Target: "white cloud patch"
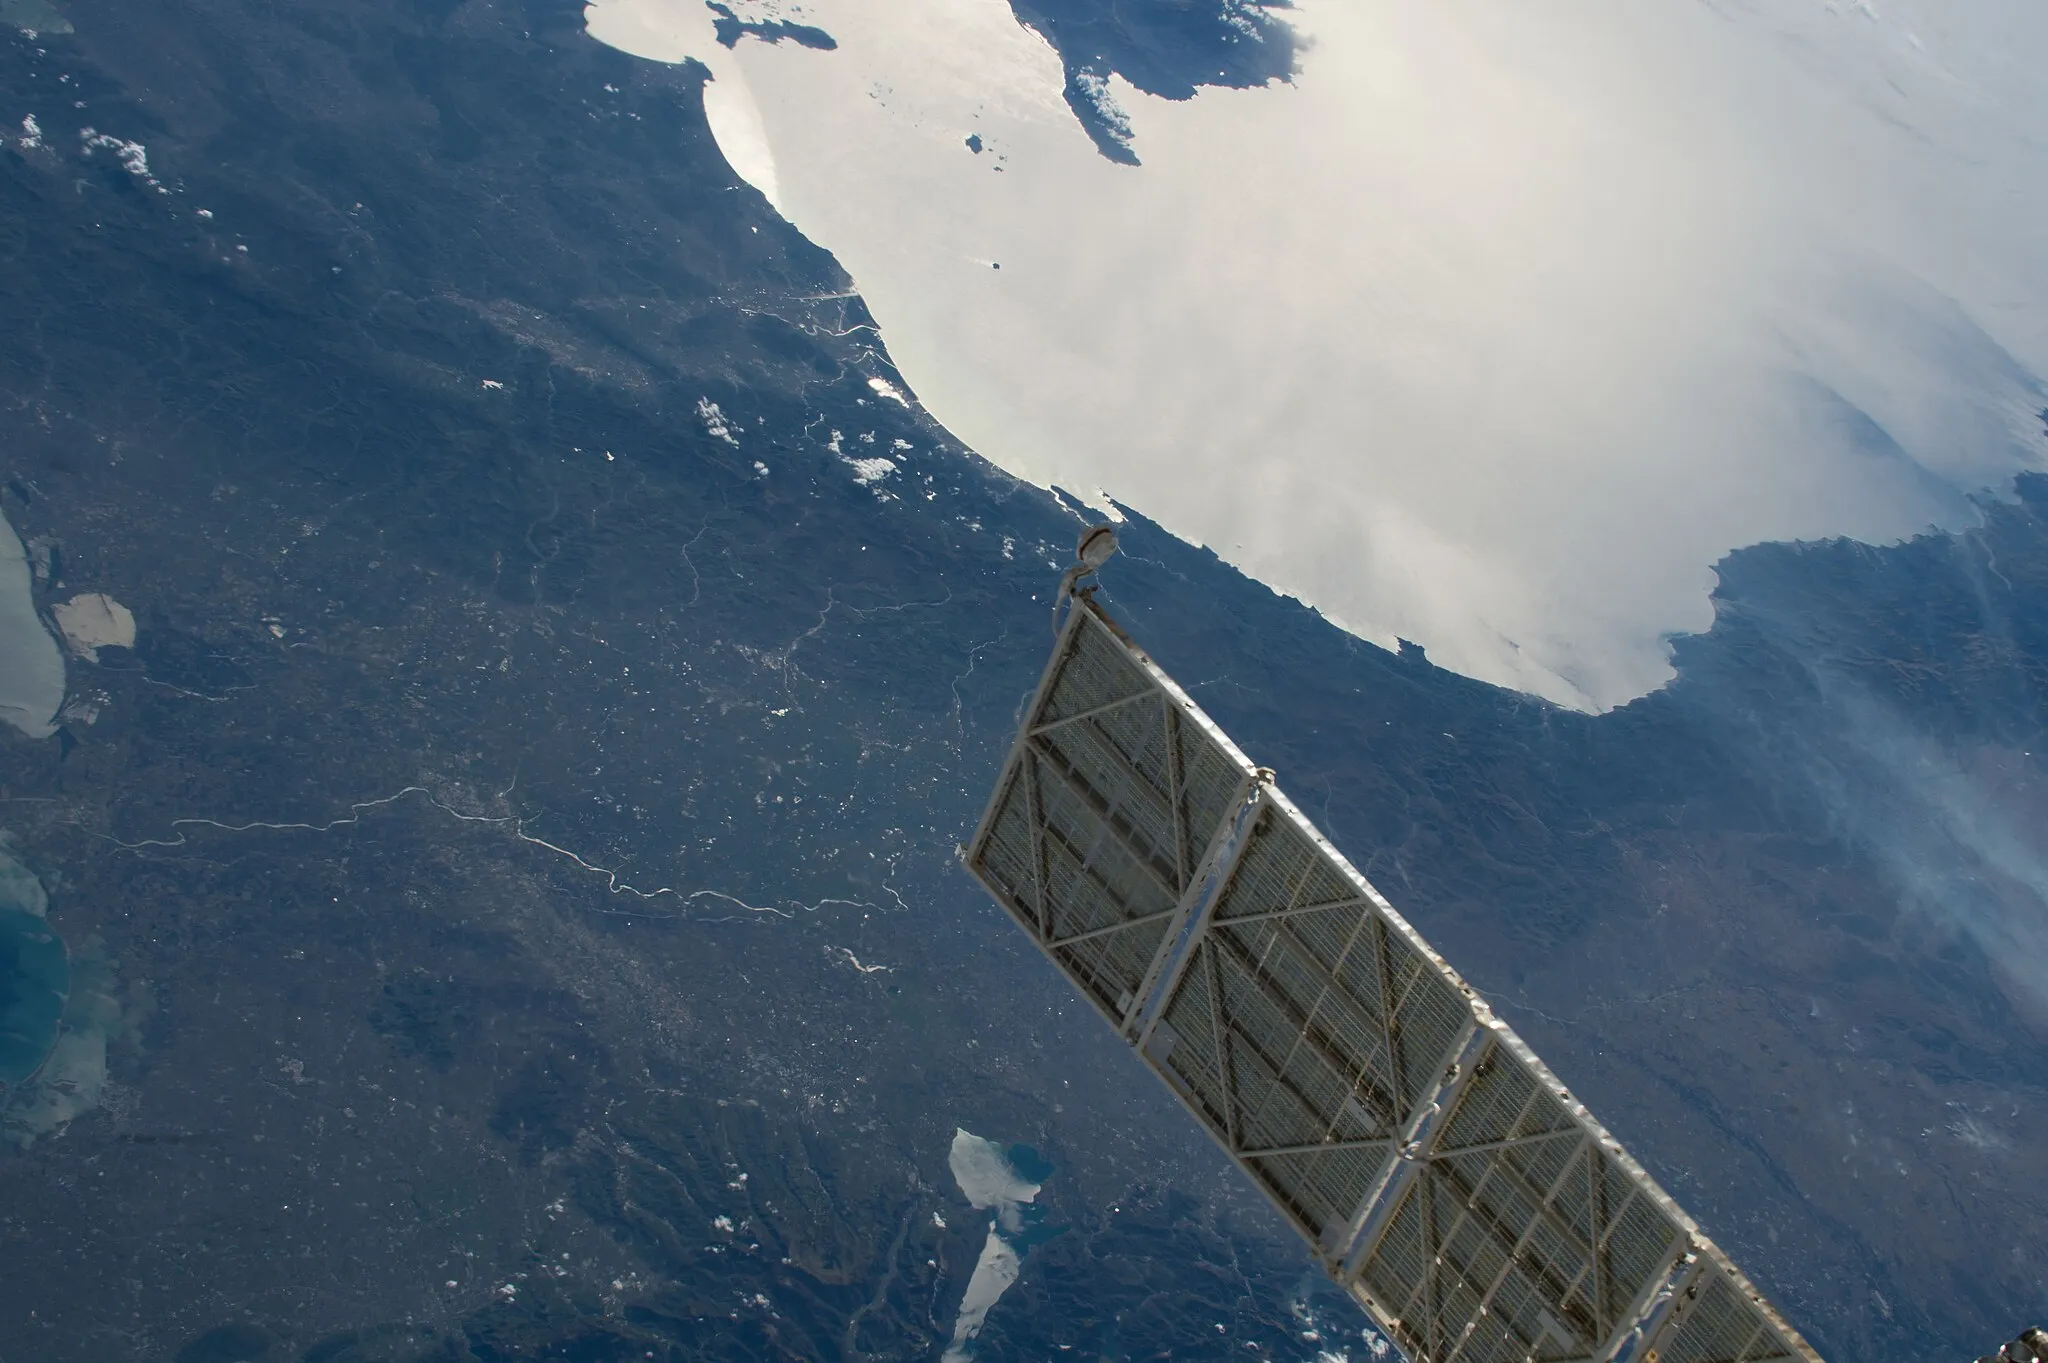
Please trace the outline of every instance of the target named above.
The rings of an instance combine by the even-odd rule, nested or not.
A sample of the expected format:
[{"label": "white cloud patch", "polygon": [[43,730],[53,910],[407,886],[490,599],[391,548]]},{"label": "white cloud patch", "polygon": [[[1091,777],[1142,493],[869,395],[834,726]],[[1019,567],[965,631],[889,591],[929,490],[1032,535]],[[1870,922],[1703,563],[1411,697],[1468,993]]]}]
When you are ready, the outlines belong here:
[{"label": "white cloud patch", "polygon": [[88,127],[80,130],[81,152],[88,157],[98,150],[111,150],[120,161],[124,169],[137,180],[160,193],[169,193],[153,174],[148,163],[146,147],[139,142],[122,139]]},{"label": "white cloud patch", "polygon": [[737,448],[739,442],[731,424],[718,404],[701,397],[695,410],[709,435]]},{"label": "white cloud patch", "polygon": [[[2048,43],[2048,9],[2018,0],[1844,6],[1785,0],[1666,6],[1306,0],[1287,14],[1309,40],[1294,84],[1164,102],[1110,77],[1103,93],[1128,114],[1140,168],[1105,161],[1065,105],[1060,60],[998,0],[820,1],[806,11],[839,49],[710,41],[708,12],[679,0],[603,0],[586,11],[594,37],[663,61],[698,56],[755,123],[712,118],[734,166],[763,162],[779,209],[848,267],[925,409],[995,463],[1039,484],[1101,489],[1372,640],[1417,639],[1445,666],[1592,709],[1621,702],[1667,679],[1666,633],[1708,625],[1710,566],[1727,550],[1756,541],[1847,534],[1878,542],[1972,517],[1965,495],[2044,461],[2036,414],[2048,399],[2048,263],[2037,230],[2048,217],[2048,87],[2035,68]],[[966,126],[1006,148],[1004,175],[957,151]]]},{"label": "white cloud patch", "polygon": [[849,458],[842,456],[843,461],[853,469],[856,481],[863,485],[872,485],[878,483],[896,471],[898,465],[892,460],[885,457]]}]

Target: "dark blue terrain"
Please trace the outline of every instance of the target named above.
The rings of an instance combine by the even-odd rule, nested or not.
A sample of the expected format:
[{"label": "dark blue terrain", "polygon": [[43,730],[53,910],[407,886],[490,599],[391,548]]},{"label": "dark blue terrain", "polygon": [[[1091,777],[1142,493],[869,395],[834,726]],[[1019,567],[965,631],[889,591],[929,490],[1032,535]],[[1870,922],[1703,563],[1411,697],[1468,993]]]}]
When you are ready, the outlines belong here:
[{"label": "dark blue terrain", "polygon": [[1183,0],[1118,0],[1110,5],[1081,0],[1009,0],[1018,20],[1042,36],[1060,55],[1065,76],[1064,99],[1104,157],[1133,167],[1140,164],[1127,118],[1108,91],[1107,80],[1114,73],[1144,93],[1176,100],[1191,99],[1200,87],[1248,88],[1291,79],[1296,67],[1299,39],[1284,18],[1288,0],[1225,0],[1194,4]]},{"label": "dark blue terrain", "polygon": [[742,37],[752,37],[771,43],[788,40],[809,48],[827,51],[836,50],[837,44],[830,34],[815,26],[799,24],[788,20],[742,21],[730,7],[712,2],[709,7],[715,15],[714,30],[718,42],[729,48],[735,47]]},{"label": "dark blue terrain", "polygon": [[[40,555],[39,601],[104,590],[134,609],[137,646],[74,664],[61,739],[0,738],[0,826],[50,893],[49,926],[72,947],[71,1035],[107,1057],[100,1088],[34,1076],[0,1094],[0,1363],[187,1363],[936,1357],[985,1233],[946,1168],[955,1127],[1043,1152],[1045,1228],[977,1344],[982,1359],[1362,1356],[1363,1318],[1316,1280],[1300,1247],[955,865],[1048,644],[1048,594],[1079,524],[867,384],[894,374],[842,272],[730,174],[702,122],[698,70],[640,64],[584,39],[574,4],[79,0],[69,37],[0,31],[0,121],[37,120],[0,154],[0,507]],[[1723,563],[1713,631],[1677,642],[1678,681],[1607,717],[1564,712],[1363,644],[1133,515],[1103,599],[1516,1026],[1836,1363],[1967,1359],[2048,1308],[2036,1236],[2048,1212],[2042,842],[2048,819],[2048,481],[2026,478],[1970,532],[1892,546],[1758,546]],[[1140,69],[1112,35],[1063,54]],[[97,135],[146,146],[145,177]],[[897,463],[865,483],[842,455]]]}]

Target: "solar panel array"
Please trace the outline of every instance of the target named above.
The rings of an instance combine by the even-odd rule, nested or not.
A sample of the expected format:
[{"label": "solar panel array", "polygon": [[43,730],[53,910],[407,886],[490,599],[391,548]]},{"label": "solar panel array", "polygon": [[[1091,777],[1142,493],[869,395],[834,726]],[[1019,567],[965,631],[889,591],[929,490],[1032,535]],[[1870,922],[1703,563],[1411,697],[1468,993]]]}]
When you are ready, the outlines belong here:
[{"label": "solar panel array", "polygon": [[1415,1363],[1815,1363],[1818,1356],[1486,1005],[1183,692],[1083,594],[1068,619],[966,858],[970,870],[1167,1083],[1311,1244],[1332,1276],[1360,1301]]}]

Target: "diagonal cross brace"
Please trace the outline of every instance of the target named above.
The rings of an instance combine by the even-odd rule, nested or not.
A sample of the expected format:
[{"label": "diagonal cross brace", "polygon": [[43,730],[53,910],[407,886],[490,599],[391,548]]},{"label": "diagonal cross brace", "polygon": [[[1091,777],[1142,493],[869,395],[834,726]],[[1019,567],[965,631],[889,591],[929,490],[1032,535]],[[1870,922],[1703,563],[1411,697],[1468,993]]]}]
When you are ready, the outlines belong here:
[{"label": "diagonal cross brace", "polygon": [[1259,768],[1245,775],[1226,815],[1175,910],[1175,915],[1123,1018],[1122,1033],[1141,1051],[1145,1049],[1231,881],[1266,804],[1266,789],[1271,773]]}]

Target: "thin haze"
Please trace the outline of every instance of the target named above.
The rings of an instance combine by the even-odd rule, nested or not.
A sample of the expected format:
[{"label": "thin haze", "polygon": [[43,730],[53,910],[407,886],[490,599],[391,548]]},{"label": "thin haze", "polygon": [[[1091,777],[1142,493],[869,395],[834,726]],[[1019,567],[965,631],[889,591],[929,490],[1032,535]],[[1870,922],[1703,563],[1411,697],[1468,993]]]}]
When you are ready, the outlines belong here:
[{"label": "thin haze", "polygon": [[594,37],[652,60],[706,62],[711,125],[734,166],[849,269],[921,402],[972,448],[1024,478],[1126,503],[1372,640],[1415,639],[1442,665],[1588,709],[1620,704],[1669,678],[1664,637],[1708,625],[1712,563],[1744,543],[1845,534],[1876,542],[1971,519],[1968,496],[2043,462],[2039,417],[2048,367],[2048,96],[2031,66],[2048,47],[2048,10],[2031,3],[1826,5],[1794,0],[1600,2],[1313,0],[1288,13],[1308,42],[1294,83],[1167,102],[1110,82],[1130,117],[1140,168],[1101,158],[1063,102],[1059,59],[998,0],[827,0],[781,11],[832,33],[836,52],[749,41],[721,49],[700,0],[597,0],[586,13]]}]

